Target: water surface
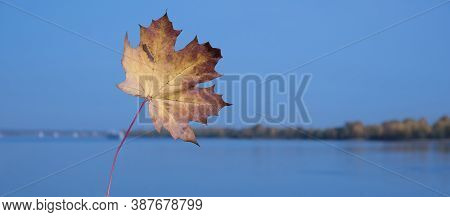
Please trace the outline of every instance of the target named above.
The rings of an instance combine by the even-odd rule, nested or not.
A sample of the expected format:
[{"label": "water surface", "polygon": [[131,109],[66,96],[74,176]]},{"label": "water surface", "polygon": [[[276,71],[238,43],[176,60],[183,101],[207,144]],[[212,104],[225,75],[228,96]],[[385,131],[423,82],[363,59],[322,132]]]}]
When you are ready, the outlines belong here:
[{"label": "water surface", "polygon": [[[111,192],[111,196],[439,196],[450,193],[450,161],[449,142],[422,141],[416,142],[327,141],[329,145],[314,141],[302,140],[257,140],[215,139],[199,138],[200,148],[190,144],[166,138],[158,139],[132,139],[124,146],[118,162]],[[1,138],[0,143],[0,195],[17,196],[104,196],[108,174],[113,155],[112,147],[116,146],[119,141],[103,139],[63,139]],[[332,147],[336,146],[348,152],[355,153],[365,161]],[[377,166],[366,161],[375,162]]]}]

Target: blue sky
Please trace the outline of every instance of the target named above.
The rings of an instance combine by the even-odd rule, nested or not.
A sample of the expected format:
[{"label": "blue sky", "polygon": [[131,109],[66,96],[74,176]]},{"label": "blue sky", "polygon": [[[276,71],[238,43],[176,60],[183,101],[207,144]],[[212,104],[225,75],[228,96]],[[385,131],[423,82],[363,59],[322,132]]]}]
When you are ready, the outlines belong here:
[{"label": "blue sky", "polygon": [[[224,75],[249,73],[265,75],[284,72],[308,61],[442,2],[435,0],[407,0],[389,1],[381,0],[323,1],[319,0],[301,1],[93,1],[12,1],[2,0],[98,42],[112,49],[122,51],[125,31],[129,33],[133,45],[138,43],[138,24],[148,25],[152,19],[157,19],[168,9],[169,16],[177,29],[183,29],[176,48],[181,48],[197,34],[201,42],[210,41],[213,46],[222,49],[223,58],[216,69]],[[120,55],[19,11],[0,2],[1,47],[0,96],[2,100],[0,114],[0,129],[33,129],[40,128],[63,129],[110,129],[125,128],[137,108],[136,99],[121,92],[114,86],[124,78]],[[313,77],[304,99],[312,120],[312,127],[336,126],[350,120],[359,120],[369,123],[376,123],[389,119],[416,118],[425,117],[432,121],[450,111],[450,3],[313,63],[293,73],[311,73]],[[239,109],[240,96],[224,97],[235,105],[229,109]],[[237,121],[235,126],[246,126]]]}]

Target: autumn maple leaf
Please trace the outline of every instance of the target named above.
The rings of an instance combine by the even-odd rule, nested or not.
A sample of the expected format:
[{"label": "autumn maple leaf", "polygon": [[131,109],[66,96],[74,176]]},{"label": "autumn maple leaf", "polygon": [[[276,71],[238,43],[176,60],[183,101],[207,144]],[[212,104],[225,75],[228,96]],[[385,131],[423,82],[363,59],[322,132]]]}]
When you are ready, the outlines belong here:
[{"label": "autumn maple leaf", "polygon": [[174,139],[178,138],[198,145],[194,132],[189,125],[190,120],[206,124],[208,116],[217,115],[220,109],[231,104],[224,102],[221,95],[214,93],[214,85],[207,88],[201,88],[196,85],[200,83],[207,82],[222,76],[214,70],[215,66],[222,57],[220,49],[212,48],[209,43],[199,44],[197,37],[181,50],[175,52],[174,45],[181,30],[175,30],[166,13],[166,14],[156,21],[152,21],[151,25],[147,28],[140,26],[140,44],[135,48],[131,47],[126,34],[122,62],[126,75],[126,80],[117,85],[119,89],[131,95],[138,96],[144,99],[120,143],[116,150],[110,172],[106,195],[109,196],[112,182],[112,177],[119,153],[136,119],[146,102],[149,102],[149,111],[155,127],[159,133],[163,127],[168,130]]},{"label": "autumn maple leaf", "polygon": [[126,75],[126,80],[118,85],[121,90],[131,95],[142,97],[149,102],[148,109],[156,129],[159,133],[162,127],[166,128],[174,139],[180,139],[197,144],[195,135],[189,124],[190,120],[206,124],[209,116],[218,114],[219,110],[225,106],[232,105],[223,101],[222,97],[214,92],[214,86],[203,88],[197,87],[197,84],[210,81],[221,76],[215,70],[215,66],[222,57],[219,49],[211,47],[210,43],[199,44],[196,36],[184,49],[176,51],[174,47],[181,30],[175,30],[166,13],[160,19],[153,21],[148,28],[140,26],[140,44],[135,48],[131,47],[126,34],[122,62]]}]

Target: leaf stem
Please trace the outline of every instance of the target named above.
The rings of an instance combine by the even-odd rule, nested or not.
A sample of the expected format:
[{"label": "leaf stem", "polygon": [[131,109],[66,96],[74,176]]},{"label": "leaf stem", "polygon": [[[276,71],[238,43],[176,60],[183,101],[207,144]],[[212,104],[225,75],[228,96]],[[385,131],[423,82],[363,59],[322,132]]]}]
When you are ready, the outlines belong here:
[{"label": "leaf stem", "polygon": [[124,136],[116,150],[114,157],[109,175],[109,180],[107,188],[106,195],[104,196],[109,197],[110,195],[110,190],[112,182],[112,178],[115,167],[119,153],[123,145],[131,130],[131,129],[135,122],[142,109],[147,101],[148,100],[144,100],[141,104],[137,112],[134,116]]}]

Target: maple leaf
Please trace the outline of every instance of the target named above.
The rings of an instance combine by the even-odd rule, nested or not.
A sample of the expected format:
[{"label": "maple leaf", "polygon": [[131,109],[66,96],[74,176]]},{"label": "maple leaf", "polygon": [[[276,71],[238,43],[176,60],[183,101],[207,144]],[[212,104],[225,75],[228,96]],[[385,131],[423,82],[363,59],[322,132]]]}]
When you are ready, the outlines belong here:
[{"label": "maple leaf", "polygon": [[166,13],[160,18],[152,22],[148,28],[140,26],[140,42],[138,46],[133,48],[128,40],[128,35],[125,36],[122,64],[126,75],[126,80],[117,85],[119,89],[131,95],[142,97],[149,102],[148,109],[156,130],[160,132],[162,127],[166,128],[174,139],[178,138],[198,145],[195,135],[188,122],[192,121],[207,124],[207,117],[217,115],[220,109],[231,104],[224,102],[221,95],[214,93],[214,85],[207,88],[199,88],[197,84],[210,81],[221,76],[215,70],[215,66],[222,57],[219,49],[211,47],[210,43],[199,44],[196,36],[187,46],[177,52],[174,47],[181,30],[175,30]]}]

